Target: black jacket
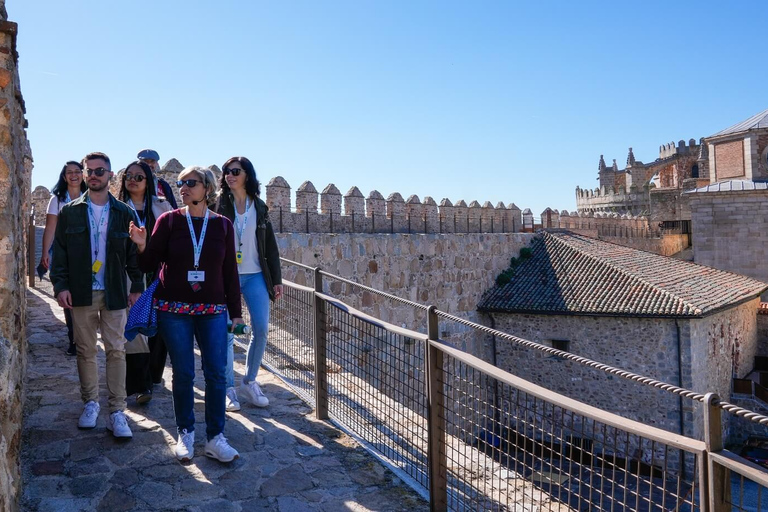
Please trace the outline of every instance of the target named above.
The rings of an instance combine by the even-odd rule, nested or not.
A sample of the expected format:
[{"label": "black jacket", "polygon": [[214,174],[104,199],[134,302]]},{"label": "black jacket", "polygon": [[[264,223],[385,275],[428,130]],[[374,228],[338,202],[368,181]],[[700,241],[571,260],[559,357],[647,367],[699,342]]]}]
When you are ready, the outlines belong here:
[{"label": "black jacket", "polygon": [[[257,221],[256,236],[259,261],[265,280],[270,299],[274,301],[274,285],[282,284],[280,258],[274,231],[268,216],[268,207],[258,196],[255,200],[255,205],[257,212]],[[221,193],[215,207],[215,211],[228,218],[234,225],[235,217],[234,199],[231,193],[225,194]]]},{"label": "black jacket", "polygon": [[[59,214],[54,241],[54,251],[50,275],[56,297],[62,290],[70,290],[73,307],[92,306],[92,262],[90,224],[88,214],[88,191],[78,198],[65,205]],[[105,302],[108,310],[118,310],[127,308],[128,284],[126,276],[131,280],[130,293],[144,292],[144,282],[136,260],[137,252],[136,245],[130,240],[128,229],[130,221],[137,222],[134,211],[128,206],[109,194],[109,216],[107,230],[105,269]]]}]

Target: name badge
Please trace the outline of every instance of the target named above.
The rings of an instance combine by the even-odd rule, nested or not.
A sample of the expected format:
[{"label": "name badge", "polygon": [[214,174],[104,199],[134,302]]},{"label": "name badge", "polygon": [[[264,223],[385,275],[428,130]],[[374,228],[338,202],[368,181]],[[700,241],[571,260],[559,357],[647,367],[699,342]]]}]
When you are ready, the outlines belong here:
[{"label": "name badge", "polygon": [[205,272],[203,271],[188,271],[188,280],[190,283],[195,282],[203,282],[205,279]]}]

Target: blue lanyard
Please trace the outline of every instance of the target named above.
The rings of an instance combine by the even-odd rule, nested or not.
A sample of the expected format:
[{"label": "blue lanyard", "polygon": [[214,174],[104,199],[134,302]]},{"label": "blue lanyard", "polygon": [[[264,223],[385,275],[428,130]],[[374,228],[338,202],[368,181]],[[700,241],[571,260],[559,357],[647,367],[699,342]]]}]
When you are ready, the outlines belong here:
[{"label": "blue lanyard", "polygon": [[93,248],[94,254],[93,263],[99,259],[99,252],[100,248],[99,245],[100,231],[104,224],[109,210],[109,202],[105,205],[98,222],[96,222],[90,198],[87,199],[89,217],[94,246]]},{"label": "blue lanyard", "polygon": [[[235,207],[235,222],[237,238],[238,246],[238,251],[242,246],[242,236],[247,222],[248,214],[250,207],[248,202],[248,198],[246,198],[246,204],[245,211],[242,217],[238,216],[236,204]],[[238,218],[240,218],[242,222],[238,224]]]},{"label": "blue lanyard", "polygon": [[144,203],[144,209],[143,211],[145,220],[143,220],[139,217],[138,212],[132,200],[132,199],[129,198],[127,204],[136,212],[136,216],[138,220],[139,224],[140,227],[144,227],[146,223],[147,213],[147,200],[145,196]]},{"label": "blue lanyard", "polygon": [[186,216],[194,251],[194,267],[196,271],[198,268],[204,240],[210,213],[211,212],[207,208],[199,240],[196,237],[189,210],[187,207],[186,212]]}]

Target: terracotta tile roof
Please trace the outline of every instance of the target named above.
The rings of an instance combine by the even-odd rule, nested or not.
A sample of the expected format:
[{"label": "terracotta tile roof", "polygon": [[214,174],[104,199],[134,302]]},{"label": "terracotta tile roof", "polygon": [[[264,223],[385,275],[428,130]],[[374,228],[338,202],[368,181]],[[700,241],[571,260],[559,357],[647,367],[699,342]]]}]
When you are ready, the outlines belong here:
[{"label": "terracotta tile roof", "polygon": [[485,293],[478,306],[479,311],[490,312],[576,314],[666,317],[701,317],[723,308],[757,296],[768,288],[768,284],[745,276],[622,246],[567,232],[546,232],[535,240],[531,257],[520,265],[511,281],[503,287],[496,286]]}]

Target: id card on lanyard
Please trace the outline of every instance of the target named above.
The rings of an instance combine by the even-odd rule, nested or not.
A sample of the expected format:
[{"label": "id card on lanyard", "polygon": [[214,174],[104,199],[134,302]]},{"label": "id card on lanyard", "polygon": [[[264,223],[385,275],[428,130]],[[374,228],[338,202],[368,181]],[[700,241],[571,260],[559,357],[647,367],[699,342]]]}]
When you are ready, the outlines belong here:
[{"label": "id card on lanyard", "polygon": [[[246,200],[245,211],[242,217],[237,213],[237,209],[235,205],[235,222],[237,241],[238,246],[236,253],[236,263],[241,264],[243,261],[243,255],[242,248],[243,244],[242,239],[243,233],[247,222],[250,205],[247,197]],[[238,219],[240,219],[241,223],[238,223]]]},{"label": "id card on lanyard", "polygon": [[101,229],[104,227],[109,209],[109,201],[103,208],[99,220],[96,221],[92,206],[90,199],[87,200],[88,210],[91,232],[91,240],[93,253],[92,264],[92,285],[98,284],[96,277],[100,270],[103,264],[101,255],[100,254],[100,242]]},{"label": "id card on lanyard", "polygon": [[188,281],[193,291],[197,292],[202,289],[202,284],[205,279],[205,271],[199,271],[198,268],[210,214],[210,210],[206,210],[203,224],[199,240],[195,234],[194,229],[189,211],[189,207],[186,210],[186,217],[194,252],[194,270],[188,271]]}]

